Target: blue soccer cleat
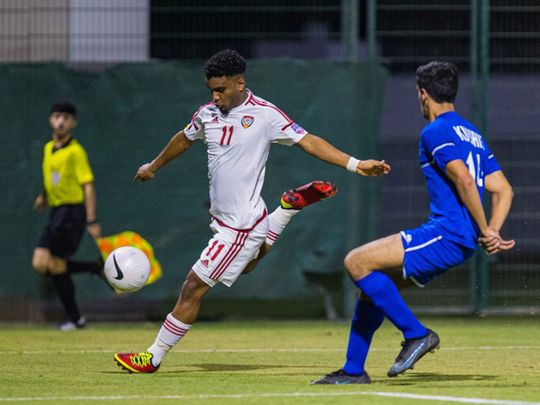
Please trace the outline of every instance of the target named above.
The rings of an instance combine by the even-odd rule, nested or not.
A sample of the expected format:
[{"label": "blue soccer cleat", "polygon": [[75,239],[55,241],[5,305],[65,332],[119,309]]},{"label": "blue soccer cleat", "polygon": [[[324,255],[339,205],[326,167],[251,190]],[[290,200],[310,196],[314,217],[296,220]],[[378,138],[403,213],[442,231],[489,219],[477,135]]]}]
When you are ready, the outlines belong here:
[{"label": "blue soccer cleat", "polygon": [[412,369],[415,363],[423,357],[427,352],[434,352],[434,350],[439,348],[440,342],[439,336],[433,331],[428,329],[428,335],[421,338],[411,339],[407,339],[401,343],[403,347],[396,359],[394,364],[389,370],[387,374],[390,377],[394,377],[404,372],[409,369]]},{"label": "blue soccer cleat", "polygon": [[330,384],[334,385],[351,384],[370,384],[371,380],[369,376],[366,371],[360,375],[351,375],[346,373],[342,368],[329,374],[318,380],[312,382],[311,384]]}]

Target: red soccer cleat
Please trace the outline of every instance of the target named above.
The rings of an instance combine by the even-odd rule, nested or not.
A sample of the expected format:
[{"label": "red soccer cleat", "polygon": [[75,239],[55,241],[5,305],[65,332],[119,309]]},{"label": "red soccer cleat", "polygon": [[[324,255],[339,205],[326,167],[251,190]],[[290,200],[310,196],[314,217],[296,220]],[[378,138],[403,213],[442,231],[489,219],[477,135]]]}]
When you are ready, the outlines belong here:
[{"label": "red soccer cleat", "polygon": [[282,194],[280,203],[282,208],[287,209],[294,209],[299,210],[309,205],[334,196],[337,192],[336,186],[331,182],[317,180],[297,188],[289,190]]},{"label": "red soccer cleat", "polygon": [[151,362],[153,355],[148,352],[142,352],[140,353],[118,353],[114,355],[114,359],[120,367],[126,370],[130,373],[152,373],[156,372],[159,368],[159,366],[155,367]]}]

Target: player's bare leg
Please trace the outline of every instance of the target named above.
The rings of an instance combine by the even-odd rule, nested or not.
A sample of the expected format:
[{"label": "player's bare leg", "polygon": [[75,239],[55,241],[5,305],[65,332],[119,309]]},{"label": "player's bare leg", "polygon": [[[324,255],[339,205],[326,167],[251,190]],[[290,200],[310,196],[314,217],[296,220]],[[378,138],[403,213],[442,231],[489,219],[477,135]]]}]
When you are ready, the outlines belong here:
[{"label": "player's bare leg", "polygon": [[362,296],[358,301],[351,327],[346,361],[342,369],[333,372],[314,382],[314,384],[369,384],[370,380],[364,368],[365,362],[373,335],[381,325],[385,316],[389,319],[404,333],[405,339],[402,350],[387,375],[394,376],[410,368],[424,355],[438,344],[438,338],[435,333],[425,328],[413,315],[399,294],[398,289],[411,285],[411,281],[402,279],[402,265],[404,257],[404,251],[400,235],[396,234],[369,243],[351,251],[345,259],[345,267],[352,279],[362,292]]},{"label": "player's bare leg", "polygon": [[357,285],[362,291],[363,295],[368,296],[375,306],[403,332],[405,340],[402,344],[403,347],[389,371],[388,376],[396,376],[410,368],[422,357],[439,346],[439,338],[436,333],[426,328],[417,320],[399,294],[397,286],[404,287],[411,282],[400,282],[396,285],[394,281],[398,281],[398,275],[401,269],[405,254],[400,234],[395,234],[372,242],[351,251],[345,259],[345,267]]},{"label": "player's bare leg", "polygon": [[[123,368],[130,372],[143,373],[152,373],[158,370],[161,360],[172,347],[188,332],[198,315],[202,298],[210,289],[211,287],[199,278],[192,269],[188,275],[183,285],[180,297],[174,309],[167,317],[154,343],[146,352],[136,353],[119,353],[114,356],[116,362]],[[270,231],[265,244],[261,248],[258,256],[247,265],[242,273],[247,273],[253,270],[260,259],[268,253],[277,238],[291,218],[303,208],[314,203],[333,196],[338,191],[331,182],[315,181],[298,188],[289,190],[282,194],[281,204],[270,216],[270,228],[275,230],[274,237],[270,238]]]},{"label": "player's bare leg", "polygon": [[53,255],[51,255],[48,266],[48,270],[49,274],[56,275],[63,274],[67,272],[67,262],[65,259],[57,257]]},{"label": "player's bare leg", "polygon": [[[371,380],[364,366],[373,336],[384,321],[384,312],[376,306],[366,294],[362,294],[357,302],[354,316],[352,322],[347,352],[346,361],[343,367],[326,375],[319,379],[312,382],[312,384],[329,384],[333,385],[346,384],[370,384]],[[399,246],[395,243],[397,239],[393,236],[372,242],[351,251],[345,259],[345,266],[354,282],[365,277],[375,270],[384,271],[393,282],[397,282],[403,287],[409,285],[409,281],[402,279],[399,265],[403,258],[403,248],[400,249],[401,243],[398,238]]]},{"label": "player's bare leg", "polygon": [[43,275],[47,275],[48,267],[51,255],[50,250],[42,247],[38,247],[34,249],[32,260],[32,265],[35,271]]},{"label": "player's bare leg", "polygon": [[190,270],[182,287],[179,298],[172,312],[168,314],[158,334],[154,343],[149,347],[147,351],[138,353],[119,353],[115,354],[114,358],[118,365],[129,372],[140,373],[152,373],[158,370],[163,358],[173,346],[177,344],[190,329],[193,323],[197,318],[200,310],[200,306],[203,296],[212,288],[207,284],[201,280],[193,270]]},{"label": "player's bare leg", "polygon": [[200,310],[200,306],[203,296],[212,288],[207,284],[201,280],[193,270],[190,270],[182,287],[180,296],[171,314],[177,319],[187,324],[192,324],[197,318]]},{"label": "player's bare leg", "polygon": [[[367,276],[374,271],[381,271],[390,274],[396,273],[401,271],[400,269],[403,262],[404,252],[400,234],[396,234],[373,241],[352,250],[346,257],[344,263],[347,271],[354,281],[358,281]],[[397,278],[393,274],[392,278]]]},{"label": "player's bare leg", "polygon": [[57,257],[51,254],[50,250],[46,248],[38,247],[34,249],[32,260],[32,265],[35,271],[43,275],[49,274],[54,275],[65,273],[67,269],[67,263],[65,259]]},{"label": "player's bare leg", "polygon": [[243,275],[247,274],[254,270],[257,265],[262,258],[267,255],[270,250],[272,249],[272,245],[267,244],[269,243],[264,243],[261,247],[258,256],[254,259],[248,263],[246,267],[242,272]]},{"label": "player's bare leg", "polygon": [[70,276],[67,272],[67,263],[65,259],[57,257],[51,254],[50,250],[46,248],[38,247],[33,250],[32,265],[36,272],[46,276],[50,276],[66,314],[66,320],[59,325],[60,331],[69,331],[85,327],[86,322],[85,318],[81,316],[75,299],[75,288]]}]

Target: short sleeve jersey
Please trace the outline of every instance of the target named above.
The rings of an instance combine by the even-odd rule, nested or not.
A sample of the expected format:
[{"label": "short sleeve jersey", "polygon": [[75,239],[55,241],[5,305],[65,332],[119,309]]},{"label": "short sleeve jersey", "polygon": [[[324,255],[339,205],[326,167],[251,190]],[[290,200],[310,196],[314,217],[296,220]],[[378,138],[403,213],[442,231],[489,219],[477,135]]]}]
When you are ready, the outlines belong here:
[{"label": "short sleeve jersey", "polygon": [[225,115],[213,102],[201,106],[184,130],[185,135],[191,140],[201,140],[207,145],[208,161],[209,192],[211,205],[210,214],[229,227],[236,229],[250,229],[264,214],[266,207],[260,195],[265,176],[266,163],[271,144],[276,143],[292,145],[300,141],[307,132],[273,104],[257,97],[248,90],[247,98],[241,105],[232,109]]},{"label": "short sleeve jersey", "polygon": [[58,149],[54,149],[55,141],[50,141],[44,147],[44,155],[42,164],[43,180],[49,206],[53,207],[70,204],[79,204],[84,202],[84,193],[82,185],[93,181],[93,174],[89,164],[86,151],[73,137],[67,144]]},{"label": "short sleeve jersey", "polygon": [[454,185],[446,175],[446,166],[449,162],[459,159],[465,163],[476,184],[479,193],[482,200],[484,193],[484,180],[486,176],[501,169],[478,130],[469,122],[462,118],[455,112],[447,112],[439,116],[422,130],[420,141],[420,166],[425,176],[430,200],[430,221],[439,223],[445,231],[444,237],[468,247],[476,249],[479,232],[477,226],[460,198]]}]

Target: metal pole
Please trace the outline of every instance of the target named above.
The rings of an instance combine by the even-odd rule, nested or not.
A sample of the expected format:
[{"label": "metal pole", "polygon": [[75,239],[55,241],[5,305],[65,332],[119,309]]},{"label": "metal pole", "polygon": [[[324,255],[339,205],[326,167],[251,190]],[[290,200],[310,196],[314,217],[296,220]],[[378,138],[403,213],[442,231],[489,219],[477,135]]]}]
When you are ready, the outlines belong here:
[{"label": "metal pole", "polygon": [[[358,0],[342,0],[341,5],[341,28],[342,26],[341,35],[344,49],[343,60],[355,63],[358,59],[358,27],[359,5]],[[359,202],[360,186],[356,176],[350,176],[349,185],[350,193],[348,197],[349,202],[347,238],[347,248],[350,249],[356,246],[359,242],[359,232],[360,206]],[[351,319],[355,309],[355,302],[358,291],[348,277],[344,276],[343,283],[343,310],[345,318]],[[357,148],[352,148],[352,153],[355,153]]]},{"label": "metal pole", "polygon": [[[488,125],[487,110],[488,106],[489,58],[489,33],[490,11],[490,0],[480,0],[481,4],[480,9],[480,30],[479,34],[480,48],[479,62],[480,84],[478,99],[480,110],[479,122],[480,130],[484,137],[488,138]],[[479,286],[478,309],[480,312],[488,306],[489,282],[489,265],[487,255],[482,251],[478,256]],[[489,198],[485,198],[485,205],[489,204]]]},{"label": "metal pole", "polygon": [[477,102],[478,74],[478,54],[479,56],[478,47],[478,0],[471,0],[470,21],[470,65],[471,87],[471,115],[475,117],[478,110]]},{"label": "metal pole", "polygon": [[[478,0],[471,0],[470,5],[470,64],[469,68],[470,76],[470,116],[474,118],[477,114],[478,108],[477,109],[478,65]],[[479,287],[477,266],[478,264],[476,259],[471,261],[469,266],[470,274],[470,298],[471,306],[474,312],[479,311],[477,295],[478,295],[477,291]],[[479,251],[476,255],[480,255]]]},{"label": "metal pole", "polygon": [[341,5],[341,36],[344,49],[344,60],[349,61],[358,61],[358,25],[359,7],[358,0],[342,0]]},{"label": "metal pole", "polygon": [[[489,70],[489,20],[490,0],[471,0],[471,105],[471,114],[474,120],[477,124],[482,135],[487,138],[487,130],[488,124],[487,120],[488,96]],[[471,282],[473,306],[475,312],[480,313],[487,307],[488,303],[489,281],[489,265],[487,255],[482,251],[478,251],[471,273]],[[487,206],[490,200],[486,198],[485,203]]]},{"label": "metal pole", "polygon": [[374,62],[377,60],[376,37],[376,0],[367,0],[367,37],[368,53],[368,57],[370,62]]},{"label": "metal pole", "polygon": [[481,0],[480,27],[480,89],[480,94],[479,98],[480,104],[480,129],[485,136],[487,136],[488,124],[487,114],[488,102],[489,63],[489,54],[490,38],[489,34],[490,18],[490,0]]}]

